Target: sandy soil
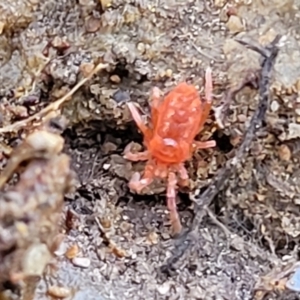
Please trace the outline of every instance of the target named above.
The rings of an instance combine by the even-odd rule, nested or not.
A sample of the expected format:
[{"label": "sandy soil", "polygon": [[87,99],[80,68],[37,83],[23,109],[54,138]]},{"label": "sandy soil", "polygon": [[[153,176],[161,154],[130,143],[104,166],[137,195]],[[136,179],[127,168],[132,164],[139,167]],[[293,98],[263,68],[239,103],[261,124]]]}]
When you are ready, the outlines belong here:
[{"label": "sandy soil", "polygon": [[[232,300],[263,299],[299,299],[297,294],[286,281],[295,273],[299,252],[298,247],[300,232],[298,159],[300,131],[300,35],[299,18],[300,0],[174,1],[137,1],[83,0],[47,1],[3,0],[0,4],[0,108],[2,128],[31,116],[65,94],[82,78],[85,68],[100,62],[107,64],[105,71],[99,73],[81,87],[63,107],[63,114],[68,123],[61,129],[64,140],[64,153],[70,156],[70,165],[65,162],[58,178],[67,178],[75,171],[75,188],[69,190],[69,181],[57,191],[54,186],[45,191],[44,201],[34,196],[34,208],[39,218],[31,217],[31,233],[46,222],[50,222],[49,236],[44,232],[33,234],[37,240],[45,242],[60,232],[64,239],[42,276],[27,279],[19,292],[5,276],[0,299],[51,299],[63,295],[68,299],[170,299]],[[167,93],[179,82],[185,80],[196,85],[202,95],[205,69],[211,65],[214,82],[214,107],[201,138],[217,140],[217,148],[196,154],[187,164],[190,178],[190,189],[180,190],[178,201],[180,216],[186,230],[191,228],[195,212],[194,199],[202,193],[228,160],[236,154],[259,100],[257,87],[249,86],[242,89],[231,99],[221,127],[216,125],[216,113],[223,103],[225,95],[244,81],[247,76],[259,73],[261,60],[260,55],[238,43],[236,38],[265,46],[273,40],[280,33],[279,51],[271,77],[270,97],[264,125],[258,132],[249,152],[216,196],[198,227],[193,229],[192,242],[171,270],[164,266],[169,258],[181,247],[181,240],[171,237],[164,183],[155,182],[140,195],[129,192],[127,184],[134,171],[143,171],[144,163],[131,163],[122,157],[125,146],[132,142],[142,145],[142,137],[133,122],[126,105],[128,101],[136,101],[145,112],[149,112],[149,95],[152,87],[157,86]],[[15,148],[25,138],[26,127],[0,134],[2,153],[9,148]],[[45,207],[54,191],[58,193],[55,203],[63,203],[63,209],[58,204],[54,210],[62,218],[44,218],[53,212]],[[56,153],[48,165],[41,166],[52,181],[52,162],[60,162]],[[24,256],[32,240],[27,238],[25,243],[18,243],[20,258]],[[13,178],[3,191],[15,186],[17,178]],[[0,252],[4,249],[6,240],[0,234]],[[0,164],[3,169],[10,155],[4,155]],[[10,228],[15,228],[17,217],[13,213]],[[1,229],[8,228],[8,220],[1,220]],[[4,270],[8,270],[15,260],[9,260]],[[2,196],[0,207],[8,198]],[[0,259],[6,260],[3,250]],[[281,271],[290,266],[292,271]],[[20,184],[17,189],[29,187]],[[27,254],[26,260],[35,260]],[[37,168],[34,164],[26,168]]]}]

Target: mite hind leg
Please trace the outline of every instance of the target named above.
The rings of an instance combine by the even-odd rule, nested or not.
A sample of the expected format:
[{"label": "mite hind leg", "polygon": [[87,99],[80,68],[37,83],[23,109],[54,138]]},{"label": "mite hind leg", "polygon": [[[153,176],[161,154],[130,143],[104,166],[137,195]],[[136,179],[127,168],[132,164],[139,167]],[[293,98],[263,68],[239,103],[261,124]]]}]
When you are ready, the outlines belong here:
[{"label": "mite hind leg", "polygon": [[179,215],[177,210],[176,199],[176,194],[177,182],[176,175],[174,172],[170,172],[168,176],[167,197],[167,205],[169,210],[171,223],[173,234],[178,234],[182,231],[182,227]]},{"label": "mite hind leg", "polygon": [[144,188],[148,186],[153,182],[154,174],[154,167],[152,164],[148,164],[145,166],[145,170],[142,178],[140,178],[140,174],[139,172],[135,172],[132,177],[128,185],[130,189],[138,193],[140,193],[143,189]]}]

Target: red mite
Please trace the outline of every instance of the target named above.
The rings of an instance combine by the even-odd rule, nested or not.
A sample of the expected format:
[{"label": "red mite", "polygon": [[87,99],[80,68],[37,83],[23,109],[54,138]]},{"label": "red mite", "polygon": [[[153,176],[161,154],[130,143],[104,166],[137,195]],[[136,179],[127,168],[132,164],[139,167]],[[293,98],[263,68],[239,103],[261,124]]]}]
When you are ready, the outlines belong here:
[{"label": "red mite", "polygon": [[212,83],[211,68],[206,69],[205,100],[201,100],[195,87],[184,82],[178,85],[163,98],[160,97],[161,91],[155,87],[152,92],[151,117],[152,127],[146,126],[142,119],[140,114],[133,103],[127,103],[133,118],[144,137],[144,141],[145,151],[137,153],[131,153],[127,146],[124,157],[129,160],[134,161],[147,161],[142,179],[139,173],[134,173],[129,183],[130,189],[139,193],[145,187],[151,184],[155,177],[167,179],[167,205],[169,210],[172,227],[175,234],[180,232],[182,228],[176,205],[176,193],[177,185],[183,186],[187,186],[189,182],[188,174],[183,162],[191,159],[193,152],[199,149],[204,149],[215,147],[216,144],[214,140],[202,142],[194,140],[196,135],[201,131],[210,111],[212,103]]}]

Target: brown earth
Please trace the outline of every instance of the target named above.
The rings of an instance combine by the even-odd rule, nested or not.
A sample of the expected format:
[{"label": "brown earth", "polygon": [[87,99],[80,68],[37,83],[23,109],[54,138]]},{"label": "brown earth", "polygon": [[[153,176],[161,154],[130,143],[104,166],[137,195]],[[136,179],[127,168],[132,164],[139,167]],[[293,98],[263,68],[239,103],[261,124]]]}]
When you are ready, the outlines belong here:
[{"label": "brown earth", "polygon": [[[22,174],[15,176],[1,189],[0,212],[0,299],[55,299],[63,296],[67,299],[201,299],[205,300],[298,299],[297,282],[292,286],[290,278],[298,268],[300,226],[298,157],[300,132],[300,35],[299,18],[300,0],[258,0],[134,1],[86,0],[72,1],[2,0],[0,4],[0,95],[2,168],[13,160],[12,170]],[[264,46],[270,43],[277,34],[281,35],[278,54],[271,77],[270,97],[266,117],[251,146],[250,151],[214,198],[199,226],[193,229],[193,242],[171,271],[163,265],[181,246],[181,239],[171,237],[163,184],[157,181],[139,195],[130,192],[126,184],[134,171],[143,170],[144,163],[133,164],[122,158],[124,147],[131,141],[141,145],[142,139],[126,107],[128,101],[138,102],[144,111],[149,112],[148,98],[152,87],[157,86],[166,92],[183,80],[193,83],[203,92],[204,73],[208,66],[212,66],[214,85],[214,109],[201,138],[217,140],[217,148],[196,154],[187,164],[190,177],[190,190],[180,190],[178,204],[181,219],[186,229],[190,228],[194,217],[194,199],[203,192],[229,159],[234,158],[259,102],[257,86],[246,86],[232,98],[222,123],[218,118],[224,95],[242,83],[246,78],[260,71],[261,56],[237,42],[241,39]],[[43,127],[36,139],[27,139],[34,125],[28,123],[17,130],[8,126],[29,117],[67,93],[92,66],[98,63],[107,64],[105,70],[96,74],[65,103],[62,112],[68,123],[61,125],[61,119],[52,120],[46,129],[56,136],[48,139]],[[14,280],[22,274],[27,276],[20,281]],[[40,145],[42,137],[51,142]],[[65,145],[58,137],[62,131]],[[27,182],[29,175],[36,179]]]}]

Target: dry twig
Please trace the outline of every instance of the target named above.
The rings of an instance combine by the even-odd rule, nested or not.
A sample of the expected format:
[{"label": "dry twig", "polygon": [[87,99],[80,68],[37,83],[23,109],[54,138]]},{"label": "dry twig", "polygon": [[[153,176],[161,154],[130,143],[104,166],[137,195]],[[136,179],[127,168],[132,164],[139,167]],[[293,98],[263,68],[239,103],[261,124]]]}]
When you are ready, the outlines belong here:
[{"label": "dry twig", "polygon": [[237,87],[229,89],[222,98],[222,99],[219,106],[214,108],[213,108],[216,121],[217,125],[222,129],[224,128],[224,120],[226,117],[228,113],[232,99],[246,86],[250,86],[254,88],[257,88],[258,75],[256,71],[250,70],[246,77]]}]

